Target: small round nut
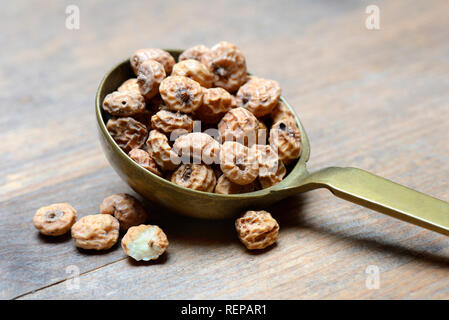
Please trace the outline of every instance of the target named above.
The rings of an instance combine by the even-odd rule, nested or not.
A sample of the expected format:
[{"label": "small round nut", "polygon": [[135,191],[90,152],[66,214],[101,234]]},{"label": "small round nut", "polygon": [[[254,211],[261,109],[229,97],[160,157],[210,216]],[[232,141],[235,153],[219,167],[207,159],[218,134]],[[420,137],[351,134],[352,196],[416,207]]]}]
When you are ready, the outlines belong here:
[{"label": "small round nut", "polygon": [[272,111],[278,104],[281,92],[280,86],[278,82],[261,78],[256,78],[249,81],[240,87],[236,96],[238,105],[247,109],[253,113],[257,117],[262,117],[272,112]]},{"label": "small round nut", "polygon": [[259,171],[259,175],[258,179],[262,187],[263,188],[267,188],[276,184],[280,182],[284,177],[286,173],[286,169],[283,163],[279,158],[277,152],[269,145],[256,145],[252,146],[257,150],[258,155]]},{"label": "small round nut", "polygon": [[193,121],[188,115],[177,112],[173,112],[165,110],[161,110],[151,117],[151,123],[153,128],[158,130],[167,134],[175,131],[176,130],[180,131],[187,133],[192,132],[193,128]]},{"label": "small round nut", "polygon": [[179,111],[185,113],[189,113],[193,112],[201,106],[203,95],[203,90],[199,83],[189,78],[182,76],[170,76],[163,80],[159,88],[161,96],[168,108],[173,111]]},{"label": "small round nut", "polygon": [[140,149],[134,149],[129,152],[129,156],[138,164],[147,170],[159,176],[163,176],[159,169],[156,163],[151,157],[149,153],[144,150]]},{"label": "small round nut", "polygon": [[121,242],[122,249],[126,255],[131,257],[137,261],[144,260],[142,261],[147,261],[156,259],[166,251],[169,245],[167,237],[163,231],[158,226],[150,225],[141,225],[129,228]]},{"label": "small round nut", "polygon": [[249,184],[243,185],[236,184],[231,181],[223,174],[218,178],[217,183],[215,187],[215,191],[214,192],[218,194],[237,194],[253,192],[253,191],[257,190],[257,185],[255,181]]},{"label": "small round nut", "polygon": [[279,226],[276,220],[272,217],[270,213],[266,211],[246,211],[241,217],[236,220],[235,225],[240,241],[250,250],[257,249],[263,249],[273,244],[277,241],[279,233]]},{"label": "small round nut", "polygon": [[71,205],[67,203],[58,203],[39,208],[36,212],[33,219],[33,223],[36,229],[41,233],[45,235],[58,236],[67,233],[75,222],[76,221],[77,213],[75,209]]},{"label": "small round nut", "polygon": [[140,49],[134,52],[130,60],[131,66],[135,74],[137,75],[139,67],[142,63],[148,60],[154,60],[158,62],[163,65],[166,74],[169,75],[172,71],[173,66],[175,63],[175,61],[171,54],[161,49],[153,48],[149,48],[145,49]]},{"label": "small round nut", "polygon": [[293,113],[285,103],[281,101],[277,104],[277,105],[273,110],[271,114],[271,118],[273,122],[274,123],[278,122],[284,119],[288,119],[294,122],[295,122],[295,116]]},{"label": "small round nut", "polygon": [[209,50],[206,46],[202,45],[197,45],[188,49],[187,49],[180,55],[178,60],[181,61],[192,59],[199,61],[201,61],[202,56]]},{"label": "small round nut", "polygon": [[242,53],[238,47],[226,41],[222,41],[215,45],[209,50],[202,55],[201,62],[206,65],[214,76],[214,86],[223,88],[232,93],[238,90],[241,85],[245,83],[247,78],[246,62]]},{"label": "small round nut", "polygon": [[119,221],[111,215],[101,214],[89,215],[83,217],[72,226],[71,234],[76,246],[80,248],[86,249],[105,250],[110,248],[117,242],[119,234]]},{"label": "small round nut", "polygon": [[194,161],[203,162],[207,164],[219,163],[219,156],[221,147],[219,143],[211,136],[205,133],[195,132],[184,135],[177,138],[173,146],[173,150],[181,159],[183,163],[189,163],[193,159]]},{"label": "small round nut", "polygon": [[239,143],[230,141],[226,141],[222,146],[220,154],[220,167],[223,173],[228,179],[237,184],[244,185],[251,183],[257,178],[259,171],[259,166],[257,160],[257,154],[251,147],[251,149]]},{"label": "small round nut", "polygon": [[166,78],[166,74],[162,65],[158,62],[154,60],[147,60],[139,66],[137,74],[137,82],[140,91],[143,96],[147,99],[151,99],[156,96],[159,92],[159,87],[162,81]]},{"label": "small round nut", "polygon": [[198,82],[202,87],[207,88],[211,88],[213,81],[213,76],[209,70],[205,65],[198,61],[193,59],[187,59],[189,60],[184,60],[175,64],[172,71],[171,76],[184,76]]},{"label": "small round nut", "polygon": [[171,177],[171,182],[184,187],[187,188],[199,191],[209,192],[213,192],[216,184],[216,178],[213,169],[208,166],[204,164],[183,164],[175,171]]},{"label": "small round nut", "polygon": [[125,92],[129,91],[133,92],[138,93],[140,94],[140,90],[136,78],[130,78],[121,84],[117,90],[117,91],[121,92]]},{"label": "small round nut", "polygon": [[139,225],[143,223],[147,220],[147,214],[142,204],[134,197],[128,194],[122,193],[118,194],[114,194],[105,198],[100,206],[100,214],[108,214],[113,216],[119,221],[120,225],[120,230],[125,231],[129,229],[130,227]]},{"label": "small round nut", "polygon": [[145,102],[143,96],[139,93],[131,91],[116,91],[111,93],[106,96],[103,102],[103,109],[108,113],[114,116],[122,117],[126,117],[131,116],[142,113],[146,110]]},{"label": "small round nut", "polygon": [[286,165],[290,163],[294,160],[299,158],[302,151],[301,136],[299,128],[295,125],[297,124],[291,120],[287,119],[283,119],[273,125],[270,131],[270,135],[269,140],[271,147],[277,152],[279,157],[282,161]]},{"label": "small round nut", "polygon": [[236,141],[248,146],[254,145],[257,141],[257,133],[259,126],[259,121],[251,112],[244,108],[238,107],[239,108],[232,109],[225,114],[221,120],[218,125],[218,130],[223,141]]},{"label": "small round nut", "polygon": [[203,96],[203,102],[201,106],[195,111],[195,116],[202,121],[208,124],[216,124],[221,120],[225,113],[232,109],[232,95],[225,90],[221,88],[213,88],[209,89],[205,89]]},{"label": "small round nut", "polygon": [[173,170],[177,168],[180,162],[178,157],[169,144],[168,139],[164,134],[157,130],[150,131],[148,139],[146,143],[147,145],[148,151],[152,159],[164,170]]},{"label": "small round nut", "polygon": [[124,118],[112,118],[108,120],[107,124],[107,128],[109,132],[118,145],[127,153],[133,149],[142,147],[148,135],[148,131],[145,125],[141,123],[130,117],[126,117]]}]

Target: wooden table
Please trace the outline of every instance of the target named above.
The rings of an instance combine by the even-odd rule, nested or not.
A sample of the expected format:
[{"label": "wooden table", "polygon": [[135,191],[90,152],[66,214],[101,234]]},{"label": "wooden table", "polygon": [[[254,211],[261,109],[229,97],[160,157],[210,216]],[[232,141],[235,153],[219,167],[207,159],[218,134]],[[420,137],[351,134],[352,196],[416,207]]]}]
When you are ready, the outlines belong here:
[{"label": "wooden table", "polygon": [[[367,299],[449,298],[449,238],[337,199],[327,191],[319,190],[291,198],[269,209],[279,221],[281,228],[280,240],[274,248],[258,253],[247,252],[236,238],[232,221],[200,221],[153,210],[150,220],[165,229],[171,244],[168,253],[161,260],[151,263],[137,263],[126,258],[118,246],[106,252],[87,252],[76,249],[70,237],[51,239],[38,235],[31,222],[35,209],[51,203],[66,201],[73,204],[81,216],[96,213],[103,198],[117,192],[132,192],[109,166],[99,146],[94,115],[94,94],[103,74],[117,62],[141,47],[186,47],[200,43],[210,46],[223,39],[236,43],[246,55],[249,69],[255,74],[279,80],[285,96],[298,112],[311,140],[312,153],[308,168],[312,171],[330,165],[360,167],[449,202],[449,1],[344,1],[260,1],[244,4],[240,1],[150,1],[135,2],[105,1],[71,1],[80,8],[80,30],[68,30],[65,25],[67,3],[51,1],[10,1],[0,13],[0,42],[2,50],[0,62],[0,213],[0,297],[25,299],[86,298],[168,299],[172,298]],[[380,30],[367,30],[365,7],[375,3],[380,9]],[[79,270],[80,278],[72,279]]]}]

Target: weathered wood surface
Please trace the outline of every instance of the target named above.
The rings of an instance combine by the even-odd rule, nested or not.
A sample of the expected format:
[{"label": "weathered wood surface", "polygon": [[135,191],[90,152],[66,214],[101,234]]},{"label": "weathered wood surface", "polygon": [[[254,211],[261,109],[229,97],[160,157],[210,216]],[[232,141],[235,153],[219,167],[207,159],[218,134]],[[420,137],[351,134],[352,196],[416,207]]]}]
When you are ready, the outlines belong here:
[{"label": "weathered wood surface", "polygon": [[[153,220],[166,230],[171,244],[167,256],[155,263],[135,263],[125,258],[118,246],[105,253],[93,253],[77,250],[69,237],[51,241],[38,235],[30,222],[35,210],[42,205],[64,201],[72,203],[81,215],[96,213],[103,198],[114,192],[131,192],[108,165],[97,141],[93,104],[96,88],[104,72],[139,47],[186,47],[199,43],[210,45],[223,39],[237,43],[247,56],[249,68],[253,73],[278,80],[282,86],[284,95],[298,111],[311,141],[312,151],[309,167],[312,171],[330,165],[361,167],[449,202],[449,42],[448,1],[372,1],[380,7],[381,30],[370,31],[365,28],[365,7],[371,3],[360,1],[261,1],[244,3],[240,1],[141,1],[70,1],[79,6],[81,15],[80,31],[65,29],[65,1],[10,1],[0,11],[0,44],[2,51],[0,62],[0,213],[0,298],[47,298],[314,298],[449,298],[449,238],[439,235],[337,199],[326,191],[316,191],[288,199],[270,209],[280,221],[281,237],[276,247],[261,253],[248,253],[236,239],[232,221],[201,221],[155,212]],[[366,267],[376,265],[380,271],[380,286],[376,291],[366,288]],[[81,272],[79,289],[70,289],[67,266],[76,265]]]}]

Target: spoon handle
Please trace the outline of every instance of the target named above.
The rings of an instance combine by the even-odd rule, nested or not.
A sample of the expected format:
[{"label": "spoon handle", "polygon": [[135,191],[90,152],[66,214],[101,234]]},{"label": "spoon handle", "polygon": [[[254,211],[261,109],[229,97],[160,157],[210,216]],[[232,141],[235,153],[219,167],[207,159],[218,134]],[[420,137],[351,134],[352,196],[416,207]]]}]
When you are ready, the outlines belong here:
[{"label": "spoon handle", "polygon": [[347,168],[331,167],[313,173],[306,178],[299,188],[305,191],[322,187],[329,189],[333,194],[341,198],[399,219],[449,236],[449,203],[411,189],[365,171],[357,168]]}]

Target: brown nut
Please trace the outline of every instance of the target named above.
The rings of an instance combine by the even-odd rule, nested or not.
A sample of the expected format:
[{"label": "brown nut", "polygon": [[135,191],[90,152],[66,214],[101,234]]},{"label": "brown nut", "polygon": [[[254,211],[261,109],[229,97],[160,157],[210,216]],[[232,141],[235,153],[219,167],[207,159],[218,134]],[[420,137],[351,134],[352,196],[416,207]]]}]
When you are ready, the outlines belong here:
[{"label": "brown nut", "polygon": [[204,164],[183,164],[175,171],[171,177],[171,182],[184,187],[187,188],[199,191],[209,192],[213,192],[216,184],[216,178],[213,169],[208,166]]},{"label": "brown nut", "polygon": [[236,141],[248,146],[254,145],[257,141],[257,131],[259,127],[259,122],[255,116],[249,111],[243,108],[239,107],[238,108],[232,109],[225,114],[221,120],[218,125],[218,130],[223,141]]},{"label": "brown nut", "polygon": [[103,214],[99,214],[97,215],[90,215],[82,217],[81,219],[72,226],[71,234],[76,246],[85,249],[105,250],[110,248],[117,242],[119,234],[119,222],[114,216]]},{"label": "brown nut", "polygon": [[140,149],[134,149],[129,152],[129,156],[138,164],[147,170],[159,176],[163,176],[159,169],[156,163],[151,157],[149,153],[144,150]]},{"label": "brown nut", "polygon": [[250,250],[255,249],[263,249],[273,244],[277,241],[279,233],[279,226],[276,220],[266,211],[246,211],[240,218],[236,220],[235,225],[240,241]]},{"label": "brown nut", "polygon": [[202,103],[203,94],[203,90],[199,83],[189,78],[181,76],[170,76],[163,80],[159,88],[161,96],[168,108],[173,111],[179,111],[185,113],[190,113],[199,108]]},{"label": "brown nut", "polygon": [[147,261],[156,259],[165,252],[169,245],[167,237],[163,231],[158,226],[148,225],[138,225],[140,226],[131,227],[122,239],[121,244],[124,253],[137,261],[144,260],[142,261]]},{"label": "brown nut", "polygon": [[277,105],[273,110],[271,114],[271,118],[273,122],[274,123],[278,122],[284,119],[288,119],[294,122],[295,122],[295,117],[293,113],[287,106],[284,102],[280,101]]},{"label": "brown nut", "polygon": [[207,88],[212,87],[213,80],[213,76],[209,70],[205,65],[198,61],[193,59],[187,59],[189,60],[184,60],[175,64],[172,71],[171,76],[184,76],[189,78],[199,83],[202,87]]},{"label": "brown nut", "polygon": [[169,75],[172,71],[173,66],[175,62],[174,58],[167,52],[161,49],[153,48],[146,49],[140,49],[134,52],[130,60],[131,66],[135,74],[137,75],[139,67],[142,63],[148,60],[154,60],[160,63],[164,68],[166,74]]},{"label": "brown nut", "polygon": [[118,145],[127,153],[133,149],[142,147],[148,135],[148,131],[145,125],[141,123],[130,117],[126,117],[124,118],[112,118],[108,120],[107,124],[107,128],[109,132]]},{"label": "brown nut", "polygon": [[199,61],[201,61],[202,56],[209,50],[206,46],[202,45],[197,45],[195,46],[185,50],[179,57],[178,61],[185,61],[183,60],[193,59]]},{"label": "brown nut", "polygon": [[249,184],[243,185],[236,184],[231,181],[223,174],[218,178],[217,183],[215,187],[215,191],[214,192],[218,194],[238,194],[252,192],[256,190],[257,190],[257,185],[255,181]]},{"label": "brown nut", "polygon": [[131,91],[116,91],[111,93],[106,96],[103,102],[103,109],[108,113],[115,116],[122,117],[126,117],[131,116],[142,113],[146,110],[145,102],[143,96],[139,93]]},{"label": "brown nut", "polygon": [[33,219],[33,223],[36,229],[41,233],[45,235],[58,236],[67,233],[75,222],[76,221],[77,213],[75,209],[71,205],[67,203],[58,203],[39,208],[36,212]]},{"label": "brown nut", "polygon": [[263,188],[267,188],[276,184],[280,182],[284,177],[286,173],[286,169],[283,163],[279,158],[277,152],[269,145],[256,145],[252,146],[257,150],[258,155],[259,171],[259,175],[258,179],[262,187]]},{"label": "brown nut", "polygon": [[153,115],[151,119],[151,123],[153,128],[165,133],[170,133],[176,130],[180,131],[187,133],[192,132],[193,128],[193,121],[188,115],[182,114],[178,112],[174,112],[162,110]]},{"label": "brown nut", "polygon": [[301,135],[299,129],[294,121],[288,119],[284,119],[272,125],[270,132],[269,140],[271,147],[277,152],[279,157],[283,162],[285,164],[289,164],[294,160],[299,158],[302,152]]},{"label": "brown nut", "polygon": [[136,78],[130,78],[121,84],[117,90],[117,91],[121,92],[125,92],[129,91],[133,92],[138,93],[140,94],[140,90]]},{"label": "brown nut", "polygon": [[149,132],[149,137],[146,143],[147,145],[148,151],[152,159],[164,170],[173,170],[177,168],[180,162],[180,161],[176,153],[172,151],[172,149],[168,142],[168,138],[162,133],[157,130],[153,130]]},{"label": "brown nut", "polygon": [[159,62],[152,60],[147,60],[139,66],[137,74],[137,83],[139,87],[140,92],[146,99],[150,99],[156,96],[159,92],[159,87],[162,81],[166,78],[166,74],[163,66]]},{"label": "brown nut", "polygon": [[247,76],[246,64],[244,56],[237,46],[223,40],[202,55],[201,62],[206,65],[214,76],[214,86],[223,88],[232,93],[238,90],[240,86],[246,82]]},{"label": "brown nut", "polygon": [[221,88],[213,88],[209,89],[205,89],[203,96],[203,102],[201,106],[195,111],[195,116],[202,121],[209,124],[215,124],[219,122],[226,112],[232,109],[232,95],[225,90]]},{"label": "brown nut", "polygon": [[147,220],[147,214],[144,208],[140,202],[134,197],[128,194],[121,193],[119,194],[114,194],[105,198],[100,206],[100,214],[107,214],[112,215],[119,221],[120,225],[120,230],[125,231],[129,229],[130,227],[139,225],[143,223]]},{"label": "brown nut", "polygon": [[209,135],[205,133],[195,132],[184,135],[177,138],[173,146],[173,150],[181,159],[183,163],[190,163],[192,159],[196,162],[202,162],[206,164],[219,163],[219,157],[221,146],[214,138]]},{"label": "brown nut", "polygon": [[238,105],[247,109],[253,113],[257,117],[262,117],[272,112],[272,111],[278,104],[281,92],[280,86],[278,82],[261,78],[254,78],[249,81],[239,88],[236,97]]},{"label": "brown nut", "polygon": [[244,185],[251,183],[257,178],[259,170],[257,159],[257,152],[237,142],[226,141],[222,146],[220,154],[220,167],[223,173],[228,179],[237,184]]}]

